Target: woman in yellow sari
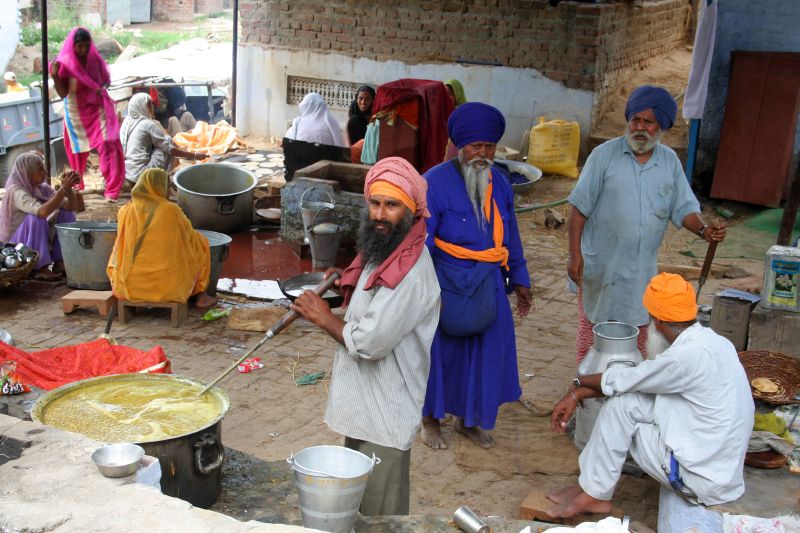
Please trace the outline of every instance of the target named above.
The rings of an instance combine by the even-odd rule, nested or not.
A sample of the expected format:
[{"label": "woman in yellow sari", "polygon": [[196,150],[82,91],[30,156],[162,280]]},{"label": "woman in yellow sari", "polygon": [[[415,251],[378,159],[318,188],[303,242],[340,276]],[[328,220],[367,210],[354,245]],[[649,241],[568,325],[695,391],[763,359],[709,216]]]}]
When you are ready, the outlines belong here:
[{"label": "woman in yellow sari", "polygon": [[168,200],[168,174],[160,169],[148,169],[141,173],[132,191],[132,201],[121,209],[118,214],[117,238],[107,267],[107,271],[114,295],[125,300],[143,302],[186,302],[193,295],[198,295],[195,304],[199,309],[216,304],[216,298],[205,294],[210,272],[210,252],[208,240],[193,228],[179,206]]}]

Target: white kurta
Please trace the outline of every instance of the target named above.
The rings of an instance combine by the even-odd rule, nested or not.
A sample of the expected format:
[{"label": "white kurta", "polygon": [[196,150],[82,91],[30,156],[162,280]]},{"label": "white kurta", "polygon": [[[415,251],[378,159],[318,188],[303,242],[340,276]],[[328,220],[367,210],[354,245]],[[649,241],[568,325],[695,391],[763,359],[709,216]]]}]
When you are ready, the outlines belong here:
[{"label": "white kurta", "polygon": [[665,352],[634,367],[611,367],[602,374],[602,391],[610,397],[601,411],[590,439],[580,458],[581,474],[579,482],[585,492],[599,499],[610,499],[628,451],[642,468],[660,482],[666,483],[665,467],[669,466],[670,450],[680,464],[680,477],[701,503],[712,505],[736,500],[744,493],[743,462],[753,424],[754,406],[747,377],[732,344],[709,328],[695,324],[683,332]]},{"label": "white kurta", "polygon": [[343,331],[345,345],[337,346],[325,421],[332,430],[349,437],[400,450],[410,449],[420,423],[430,364],[430,352],[439,317],[440,290],[430,255],[426,247],[417,262],[394,289],[380,287],[367,291],[362,289],[373,269],[365,269],[358,281],[344,318],[346,324]]}]

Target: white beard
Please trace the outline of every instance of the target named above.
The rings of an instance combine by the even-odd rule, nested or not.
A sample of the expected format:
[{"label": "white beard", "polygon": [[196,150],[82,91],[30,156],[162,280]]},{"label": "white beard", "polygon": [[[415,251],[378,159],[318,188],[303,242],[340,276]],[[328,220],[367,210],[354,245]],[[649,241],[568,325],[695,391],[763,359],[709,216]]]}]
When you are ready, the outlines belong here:
[{"label": "white beard", "polygon": [[625,134],[626,141],[633,152],[638,155],[651,153],[660,140],[664,131],[659,130],[654,136],[650,136],[646,131],[637,131],[635,134],[630,132],[626,127]]},{"label": "white beard", "polygon": [[469,198],[472,204],[475,215],[480,227],[483,229],[486,223],[486,219],[483,210],[486,192],[489,182],[490,168],[493,162],[492,160],[480,157],[476,157],[471,160],[467,161],[459,154],[459,158]]},{"label": "white beard", "polygon": [[655,321],[651,319],[647,332],[646,346],[647,356],[648,359],[653,359],[665,351],[670,347],[671,343],[665,338],[661,332],[656,329]]}]

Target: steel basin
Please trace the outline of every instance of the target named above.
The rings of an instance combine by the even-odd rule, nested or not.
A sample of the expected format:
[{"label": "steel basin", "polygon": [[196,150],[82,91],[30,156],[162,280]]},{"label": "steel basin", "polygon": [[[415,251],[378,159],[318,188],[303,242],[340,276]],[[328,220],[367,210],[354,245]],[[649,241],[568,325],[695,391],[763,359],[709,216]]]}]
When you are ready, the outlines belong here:
[{"label": "steel basin", "polygon": [[253,190],[258,182],[255,174],[241,167],[226,163],[206,163],[183,168],[176,173],[173,180],[177,188],[177,202],[195,229],[204,229],[224,233],[230,233],[247,229],[252,221],[254,197]]}]

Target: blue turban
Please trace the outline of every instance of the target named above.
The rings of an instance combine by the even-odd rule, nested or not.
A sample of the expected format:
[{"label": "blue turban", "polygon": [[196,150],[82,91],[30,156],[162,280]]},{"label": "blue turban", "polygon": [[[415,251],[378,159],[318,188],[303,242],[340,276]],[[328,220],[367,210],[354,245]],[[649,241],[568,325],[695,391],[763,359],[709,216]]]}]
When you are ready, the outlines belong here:
[{"label": "blue turban", "polygon": [[651,108],[658,123],[662,130],[667,130],[671,128],[675,120],[677,112],[677,104],[668,91],[663,88],[654,86],[644,85],[636,88],[631,94],[627,102],[625,110],[625,118],[629,121],[634,114]]},{"label": "blue turban", "polygon": [[472,143],[479,142],[498,143],[505,130],[505,120],[501,112],[493,106],[478,102],[467,102],[457,107],[450,116],[448,122],[448,135],[458,149]]}]

